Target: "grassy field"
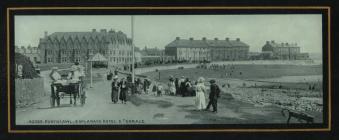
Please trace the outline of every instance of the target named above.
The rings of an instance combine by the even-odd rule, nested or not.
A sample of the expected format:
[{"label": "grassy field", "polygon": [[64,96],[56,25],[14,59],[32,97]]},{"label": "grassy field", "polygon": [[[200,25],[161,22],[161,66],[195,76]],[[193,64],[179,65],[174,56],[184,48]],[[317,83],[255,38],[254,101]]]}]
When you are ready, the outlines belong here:
[{"label": "grassy field", "polygon": [[[248,79],[253,79],[270,78],[274,78],[284,76],[292,76],[315,75],[322,75],[322,65],[305,66],[289,65],[235,65],[233,70],[229,67],[228,67],[224,70],[225,69],[219,70],[201,69],[193,68],[185,69],[179,70],[181,69],[164,70],[160,71],[160,82],[167,82],[170,76],[179,77],[183,76],[187,77],[192,80],[195,80],[201,76],[208,78],[225,78]],[[142,74],[147,76],[152,79],[159,80],[159,72],[149,72]],[[227,72],[227,77],[226,75]]]}]

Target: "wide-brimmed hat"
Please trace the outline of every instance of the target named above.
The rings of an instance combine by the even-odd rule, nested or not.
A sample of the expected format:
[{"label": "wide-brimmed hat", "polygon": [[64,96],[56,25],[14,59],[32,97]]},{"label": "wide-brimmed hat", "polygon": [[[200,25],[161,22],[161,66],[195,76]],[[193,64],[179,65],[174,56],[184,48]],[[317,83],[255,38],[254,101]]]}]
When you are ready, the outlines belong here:
[{"label": "wide-brimmed hat", "polygon": [[206,80],[202,77],[199,77],[197,81],[197,82],[202,83]]},{"label": "wide-brimmed hat", "polygon": [[216,81],[213,79],[208,82],[212,83],[215,83]]}]

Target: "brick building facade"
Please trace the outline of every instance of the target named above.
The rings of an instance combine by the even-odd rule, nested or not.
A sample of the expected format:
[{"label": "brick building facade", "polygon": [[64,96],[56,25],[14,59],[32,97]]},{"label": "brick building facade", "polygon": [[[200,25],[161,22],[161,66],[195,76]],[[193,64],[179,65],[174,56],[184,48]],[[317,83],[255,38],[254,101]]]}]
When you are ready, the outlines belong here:
[{"label": "brick building facade", "polygon": [[271,41],[266,41],[266,43],[262,48],[263,59],[269,59],[288,60],[302,60],[309,59],[309,57],[308,53],[302,53],[300,52],[300,48],[295,42],[294,44],[290,43],[277,43],[273,40]]},{"label": "brick building facade", "polygon": [[214,61],[237,60],[245,60],[248,58],[249,46],[238,38],[235,40],[230,40],[228,37],[224,40],[220,40],[217,38],[210,40],[206,39],[205,37],[200,40],[194,40],[193,38],[187,39],[189,40],[177,38],[165,47],[165,54],[169,56],[173,56],[179,61],[183,60],[188,61]]},{"label": "brick building facade", "polygon": [[96,31],[96,29],[92,29],[92,31],[86,32],[55,32],[49,35],[45,31],[45,37],[41,38],[39,43],[40,55],[42,63],[72,63],[76,62],[83,63],[85,62],[95,54],[99,53],[106,57],[108,61],[108,66],[117,66],[128,65],[132,63],[132,40],[126,36],[127,35],[120,31],[116,32],[113,30],[108,31],[105,29],[101,29],[100,31]]}]

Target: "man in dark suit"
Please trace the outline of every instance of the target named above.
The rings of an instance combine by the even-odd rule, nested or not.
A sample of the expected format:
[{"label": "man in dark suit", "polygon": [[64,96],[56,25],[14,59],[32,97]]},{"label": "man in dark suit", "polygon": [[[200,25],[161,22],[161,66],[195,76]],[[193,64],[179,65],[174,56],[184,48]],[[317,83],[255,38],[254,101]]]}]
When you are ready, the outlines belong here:
[{"label": "man in dark suit", "polygon": [[217,85],[215,80],[211,80],[210,83],[211,83],[210,87],[209,102],[205,110],[206,110],[207,112],[212,104],[213,110],[214,111],[212,112],[217,113],[217,100],[220,96],[220,89],[218,85]]}]

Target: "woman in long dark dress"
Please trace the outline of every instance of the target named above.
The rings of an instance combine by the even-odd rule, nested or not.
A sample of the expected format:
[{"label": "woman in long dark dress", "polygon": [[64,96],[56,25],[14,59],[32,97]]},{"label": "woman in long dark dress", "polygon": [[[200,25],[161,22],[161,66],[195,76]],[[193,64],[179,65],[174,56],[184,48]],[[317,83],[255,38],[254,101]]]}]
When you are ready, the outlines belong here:
[{"label": "woman in long dark dress", "polygon": [[120,87],[118,86],[120,86],[118,81],[118,77],[116,76],[115,76],[111,85],[112,90],[111,93],[111,99],[113,103],[117,103],[118,101],[119,89]]},{"label": "woman in long dark dress", "polygon": [[126,104],[127,98],[127,90],[128,90],[127,86],[127,82],[125,78],[122,78],[121,82],[120,83],[120,94],[119,99],[120,99],[122,103]]}]

